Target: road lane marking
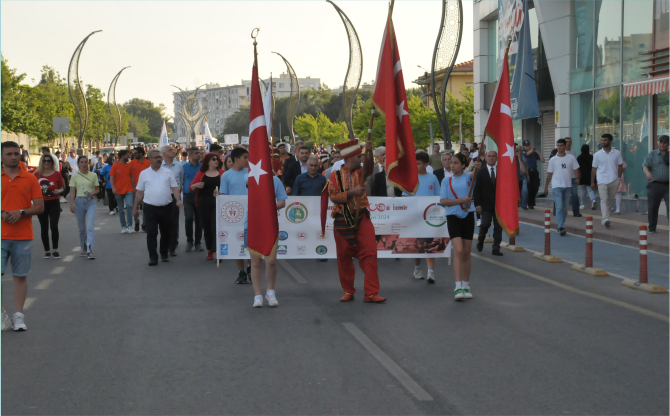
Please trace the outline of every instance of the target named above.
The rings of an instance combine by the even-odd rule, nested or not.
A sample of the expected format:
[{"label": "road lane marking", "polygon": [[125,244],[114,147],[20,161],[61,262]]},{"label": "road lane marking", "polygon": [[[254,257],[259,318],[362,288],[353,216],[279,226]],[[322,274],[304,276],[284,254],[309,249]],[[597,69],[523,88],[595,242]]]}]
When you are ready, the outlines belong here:
[{"label": "road lane marking", "polygon": [[670,318],[665,315],[621,301],[579,289],[527,271],[497,261],[471,252],[471,256],[508,269],[532,278],[578,294],[593,298],[601,301],[625,308],[660,320],[666,322],[670,322]]},{"label": "road lane marking", "polygon": [[80,247],[76,247],[71,250],[74,252],[76,252],[81,250],[81,249]]},{"label": "road lane marking", "polygon": [[76,256],[72,255],[69,255],[62,259],[64,260],[61,261],[66,262],[71,262],[74,258]]},{"label": "road lane marking", "polygon": [[282,266],[285,269],[291,274],[298,283],[303,284],[308,284],[308,281],[301,276],[286,260],[279,260],[279,262]]},{"label": "road lane marking", "polygon": [[65,267],[57,267],[53,269],[51,273],[52,275],[61,274],[65,269]]},{"label": "road lane marking", "polygon": [[24,305],[23,310],[27,310],[34,302],[36,298],[32,298],[26,298]]},{"label": "road lane marking", "polygon": [[46,289],[53,283],[54,279],[45,279],[36,286],[37,291],[38,290],[42,290]]},{"label": "road lane marking", "polygon": [[353,323],[342,323],[345,328],[391,373],[402,385],[420,401],[431,401],[434,399],[398,365],[371,340]]},{"label": "road lane marking", "polygon": [[94,230],[98,231],[96,230],[101,230],[101,227],[94,227]]}]

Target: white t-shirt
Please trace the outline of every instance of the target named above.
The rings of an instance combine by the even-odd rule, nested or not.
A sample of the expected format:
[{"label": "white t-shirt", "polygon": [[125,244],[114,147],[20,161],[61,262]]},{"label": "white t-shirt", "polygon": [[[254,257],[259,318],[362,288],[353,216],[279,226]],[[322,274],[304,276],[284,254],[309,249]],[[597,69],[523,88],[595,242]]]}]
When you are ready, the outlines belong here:
[{"label": "white t-shirt", "polygon": [[143,201],[148,204],[155,206],[166,206],[172,202],[172,187],[179,187],[172,172],[162,165],[156,172],[150,167],[141,172],[138,181],[136,189],[139,191],[144,191]]},{"label": "white t-shirt", "polygon": [[67,157],[67,161],[72,169],[72,172],[70,172],[70,176],[79,172],[78,166],[77,163],[77,157]]},{"label": "white t-shirt", "polygon": [[571,180],[574,175],[574,170],[579,169],[579,165],[574,156],[567,154],[561,158],[558,154],[549,160],[547,172],[553,173],[551,181],[552,188],[571,188],[572,184]]},{"label": "white t-shirt", "polygon": [[618,166],[623,164],[623,160],[621,154],[617,149],[611,148],[609,154],[602,149],[594,154],[592,167],[597,169],[596,177],[598,184],[609,184],[615,181],[618,177]]},{"label": "white t-shirt", "polygon": [[470,159],[476,159],[478,157],[479,153],[480,152],[476,151],[472,153],[469,156]]}]

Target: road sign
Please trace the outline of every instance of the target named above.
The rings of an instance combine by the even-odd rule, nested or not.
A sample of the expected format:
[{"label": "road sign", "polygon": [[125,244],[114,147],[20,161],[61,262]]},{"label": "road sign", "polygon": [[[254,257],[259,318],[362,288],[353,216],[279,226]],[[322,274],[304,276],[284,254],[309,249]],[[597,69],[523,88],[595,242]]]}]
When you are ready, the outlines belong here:
[{"label": "road sign", "polygon": [[54,117],[53,120],[53,132],[56,133],[69,133],[69,118],[58,117]]},{"label": "road sign", "polygon": [[289,140],[289,136],[284,136],[284,142],[288,142]]}]

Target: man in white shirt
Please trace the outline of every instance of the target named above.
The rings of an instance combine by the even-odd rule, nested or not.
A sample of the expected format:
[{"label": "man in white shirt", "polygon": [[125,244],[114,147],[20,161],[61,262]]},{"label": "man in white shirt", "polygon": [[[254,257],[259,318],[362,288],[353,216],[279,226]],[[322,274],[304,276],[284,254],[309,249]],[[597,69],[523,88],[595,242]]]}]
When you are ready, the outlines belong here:
[{"label": "man in white shirt", "polygon": [[598,191],[601,201],[601,205],[602,219],[601,224],[608,228],[610,227],[610,222],[609,217],[619,184],[620,178],[623,173],[623,160],[621,154],[618,150],[611,147],[613,137],[610,133],[606,133],[601,136],[600,143],[602,149],[594,154],[592,166],[591,180],[592,188]]},{"label": "man in white shirt", "polygon": [[69,157],[67,157],[67,162],[69,163],[70,167],[70,176],[71,178],[73,174],[76,174],[79,170],[77,164],[77,159],[76,152],[74,148],[71,148],[69,152]]},{"label": "man in white shirt", "polygon": [[170,228],[172,213],[172,205],[176,200],[176,205],[179,209],[183,208],[178,184],[172,172],[161,164],[163,160],[159,149],[150,149],[147,157],[150,162],[150,168],[143,170],[140,174],[136,188],[136,193],[133,210],[134,217],[138,217],[138,205],[142,200],[147,229],[147,245],[150,258],[149,267],[158,265],[157,240],[159,228],[161,233],[160,244],[160,254],[163,262],[169,262],[168,253],[171,232]]},{"label": "man in white shirt", "polygon": [[544,193],[548,195],[548,185],[551,181],[554,198],[556,213],[558,224],[558,231],[561,236],[566,235],[565,225],[565,221],[567,217],[567,211],[570,200],[572,185],[573,173],[577,184],[579,184],[580,172],[578,163],[574,156],[566,153],[566,139],[559,139],[557,142],[557,154],[549,160],[547,177],[545,183]]}]

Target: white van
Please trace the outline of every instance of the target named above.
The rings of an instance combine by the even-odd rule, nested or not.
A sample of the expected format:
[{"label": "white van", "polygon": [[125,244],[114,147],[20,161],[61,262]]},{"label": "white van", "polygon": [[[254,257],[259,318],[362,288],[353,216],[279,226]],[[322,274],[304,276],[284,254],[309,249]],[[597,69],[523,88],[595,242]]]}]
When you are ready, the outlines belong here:
[{"label": "white van", "polygon": [[123,150],[127,148],[126,146],[116,146],[112,147],[104,147],[99,149],[101,153],[101,156],[106,154],[113,153],[117,153],[121,150]]}]

